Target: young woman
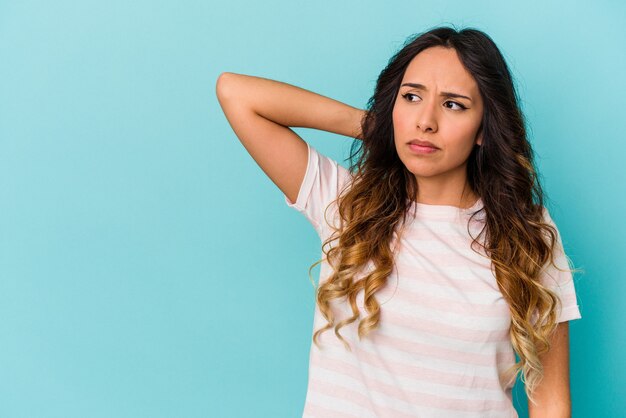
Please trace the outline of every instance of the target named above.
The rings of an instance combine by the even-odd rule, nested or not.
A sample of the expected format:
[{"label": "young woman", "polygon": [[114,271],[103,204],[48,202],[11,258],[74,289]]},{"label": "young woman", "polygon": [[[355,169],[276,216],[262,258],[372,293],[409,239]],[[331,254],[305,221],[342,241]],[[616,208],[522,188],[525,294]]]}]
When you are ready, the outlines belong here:
[{"label": "young woman", "polygon": [[[365,111],[297,87],[273,80],[224,72],[217,81],[217,97],[230,124],[247,151],[284,194],[286,203],[306,216],[322,239],[322,258],[316,307],[310,361],[308,389],[304,417],[517,417],[512,400],[512,388],[519,370],[527,391],[530,417],[570,417],[568,321],[580,317],[572,275],[557,227],[547,211],[510,72],[504,58],[491,38],[480,30],[439,27],[410,38],[382,72]],[[348,170],[304,141],[288,127],[315,128],[355,138]]]}]

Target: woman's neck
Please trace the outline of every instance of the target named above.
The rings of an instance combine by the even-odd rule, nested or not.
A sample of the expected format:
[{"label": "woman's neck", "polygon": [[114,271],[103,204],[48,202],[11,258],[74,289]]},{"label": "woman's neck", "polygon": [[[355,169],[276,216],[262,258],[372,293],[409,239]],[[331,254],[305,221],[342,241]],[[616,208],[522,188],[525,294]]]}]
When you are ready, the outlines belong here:
[{"label": "woman's neck", "polygon": [[471,190],[465,193],[462,193],[461,196],[455,197],[445,196],[440,194],[434,195],[428,195],[425,193],[418,193],[418,195],[414,201],[425,204],[434,205],[440,205],[455,206],[464,209],[472,207],[478,200],[480,196]]}]

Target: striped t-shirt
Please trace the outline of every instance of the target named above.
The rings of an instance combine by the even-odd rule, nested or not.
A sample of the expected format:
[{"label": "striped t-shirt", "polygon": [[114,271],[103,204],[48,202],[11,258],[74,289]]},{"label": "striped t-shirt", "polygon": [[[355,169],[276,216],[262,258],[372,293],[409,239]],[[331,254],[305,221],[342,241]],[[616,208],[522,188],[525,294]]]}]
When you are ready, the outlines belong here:
[{"label": "striped t-shirt", "polygon": [[[412,214],[399,238],[395,232],[391,244],[396,252],[395,267],[384,288],[378,290],[375,296],[381,307],[380,326],[360,341],[357,332],[358,322],[367,315],[363,302],[363,290],[356,296],[361,318],[339,330],[353,351],[348,351],[330,328],[319,335],[321,350],[311,342],[308,386],[302,418],[314,418],[505,417],[518,417],[512,401],[513,378],[503,372],[516,361],[510,338],[510,314],[508,306],[497,285],[490,260],[484,253],[478,254],[470,248],[471,238],[467,230],[469,215],[482,207],[481,198],[472,207],[464,209],[453,206],[411,203]],[[335,161],[317,151],[309,143],[308,166],[295,203],[284,196],[287,205],[301,212],[312,224],[323,242],[333,233],[327,220],[338,226],[337,206],[333,203],[324,219],[324,211],[336,198],[351,177],[350,172]],[[541,281],[559,294],[563,307],[558,316],[558,322],[581,318],[571,273],[547,267]],[[330,300],[336,322],[353,315],[346,298]],[[332,269],[325,258],[320,267],[320,285],[331,275]],[[559,267],[568,268],[559,233],[559,251],[554,258]],[[313,329],[317,330],[327,323],[316,304]],[[481,211],[469,225],[473,236],[477,236],[481,228]],[[545,218],[554,226],[553,221],[544,207]]]}]

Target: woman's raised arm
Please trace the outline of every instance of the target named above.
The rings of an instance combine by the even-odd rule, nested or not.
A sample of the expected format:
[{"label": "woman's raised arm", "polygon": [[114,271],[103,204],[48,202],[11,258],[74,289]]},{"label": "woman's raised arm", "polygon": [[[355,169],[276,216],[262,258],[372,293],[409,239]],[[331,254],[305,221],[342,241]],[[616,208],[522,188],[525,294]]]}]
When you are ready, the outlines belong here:
[{"label": "woman's raised arm", "polygon": [[220,104],[229,123],[242,144],[259,166],[292,202],[295,202],[306,171],[308,157],[306,142],[289,127],[302,127],[322,130],[355,138],[361,138],[361,122],[365,115],[365,111],[302,88],[285,83],[260,77],[225,72],[220,75],[216,84],[216,93]]}]

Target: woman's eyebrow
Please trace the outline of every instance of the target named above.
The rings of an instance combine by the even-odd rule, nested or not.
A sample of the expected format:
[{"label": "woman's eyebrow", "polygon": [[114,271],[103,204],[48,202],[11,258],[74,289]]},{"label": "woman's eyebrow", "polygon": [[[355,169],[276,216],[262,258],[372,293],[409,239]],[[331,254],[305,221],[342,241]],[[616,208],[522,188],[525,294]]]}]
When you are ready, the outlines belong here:
[{"label": "woman's eyebrow", "polygon": [[[470,97],[456,93],[450,92],[441,92],[440,95],[445,97],[456,98],[464,98],[470,100],[468,101],[473,101]],[[421,89],[425,91],[429,90],[423,84],[415,83],[405,83],[401,85],[401,87],[406,86]]]}]

